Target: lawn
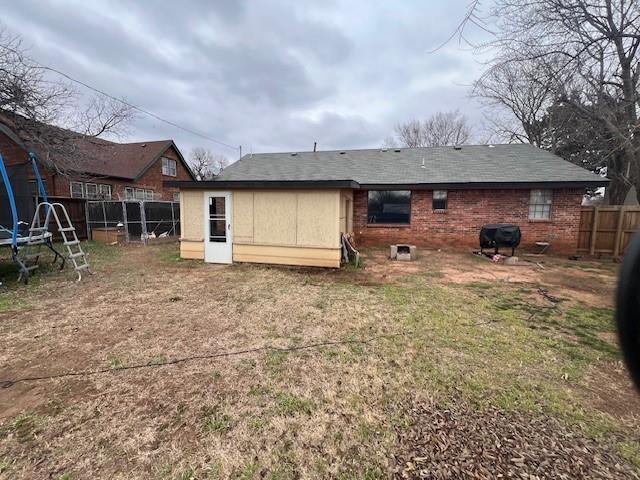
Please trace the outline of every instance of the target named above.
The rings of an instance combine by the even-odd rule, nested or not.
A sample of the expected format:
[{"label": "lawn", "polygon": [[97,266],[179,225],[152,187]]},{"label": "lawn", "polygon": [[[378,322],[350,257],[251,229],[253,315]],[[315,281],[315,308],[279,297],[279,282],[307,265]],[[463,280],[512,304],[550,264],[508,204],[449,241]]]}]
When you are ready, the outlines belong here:
[{"label": "lawn", "polygon": [[[636,478],[640,467],[640,403],[626,376],[616,344],[612,306],[616,267],[604,261],[573,261],[549,257],[537,265],[499,266],[465,253],[423,251],[419,262],[389,262],[379,250],[365,251],[364,268],[339,271],[247,265],[219,266],[178,259],[177,245],[110,247],[88,244],[94,274],[75,284],[72,273],[44,269],[27,287],[11,281],[0,295],[0,413],[0,478],[150,478],[173,479],[232,478],[450,478],[541,477]],[[0,275],[9,281],[10,270],[4,269]]]}]

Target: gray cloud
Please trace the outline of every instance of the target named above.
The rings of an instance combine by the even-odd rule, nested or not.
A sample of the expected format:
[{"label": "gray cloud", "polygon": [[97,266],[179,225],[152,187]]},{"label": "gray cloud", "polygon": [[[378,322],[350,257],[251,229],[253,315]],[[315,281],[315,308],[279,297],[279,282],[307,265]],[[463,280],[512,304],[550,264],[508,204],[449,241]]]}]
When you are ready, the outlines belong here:
[{"label": "gray cloud", "polygon": [[[21,34],[35,59],[183,125],[233,145],[242,144],[245,152],[301,150],[311,148],[315,140],[321,148],[378,147],[399,120],[425,117],[438,110],[459,108],[475,121],[479,121],[478,106],[467,98],[467,85],[478,75],[479,65],[470,53],[451,45],[431,55],[426,53],[450,34],[463,14],[467,0],[390,2],[361,0],[294,2],[279,0],[260,2],[237,1],[155,2],[96,2],[62,1],[43,4],[32,0],[4,4],[2,21],[12,32]],[[147,117],[141,116],[131,128],[127,140],[173,138],[185,153],[199,144],[235,158],[236,153]]]}]

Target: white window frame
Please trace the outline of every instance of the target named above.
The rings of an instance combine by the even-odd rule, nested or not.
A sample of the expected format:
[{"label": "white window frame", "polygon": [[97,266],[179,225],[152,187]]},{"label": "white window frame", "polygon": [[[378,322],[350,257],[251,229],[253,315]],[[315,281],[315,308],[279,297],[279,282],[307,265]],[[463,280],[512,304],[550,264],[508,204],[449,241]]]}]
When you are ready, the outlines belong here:
[{"label": "white window frame", "polygon": [[[85,197],[88,199],[94,200],[99,198],[98,189],[98,185],[95,183],[86,183],[84,186],[85,193]],[[89,187],[95,187],[95,192],[92,194],[89,193]]]},{"label": "white window frame", "polygon": [[133,187],[125,187],[124,192],[125,190],[125,200],[135,200],[135,188]]},{"label": "white window frame", "polygon": [[98,194],[101,199],[110,200],[112,195],[112,192],[111,185],[107,184],[99,184],[98,189]]},{"label": "white window frame", "polygon": [[[70,184],[70,194],[71,198],[85,198],[85,186],[83,182],[71,181]],[[74,185],[80,185],[81,194],[80,196],[76,195],[74,195],[74,193],[73,189]]]},{"label": "white window frame", "polygon": [[151,189],[145,189],[144,192],[144,200],[148,201],[152,201],[154,198],[154,191]]},{"label": "white window frame", "polygon": [[166,157],[162,157],[162,174],[166,176],[170,176],[175,177],[177,176],[177,161]]},{"label": "white window frame", "polygon": [[528,216],[529,220],[538,221],[546,221],[551,220],[552,215],[553,197],[553,190],[549,189],[533,189],[530,191],[529,208],[529,214]]},{"label": "white window frame", "polygon": [[145,198],[145,189],[143,188],[135,188],[135,200],[144,200]]},{"label": "white window frame", "polygon": [[180,192],[174,192],[173,195],[173,201],[176,202],[180,202]]}]

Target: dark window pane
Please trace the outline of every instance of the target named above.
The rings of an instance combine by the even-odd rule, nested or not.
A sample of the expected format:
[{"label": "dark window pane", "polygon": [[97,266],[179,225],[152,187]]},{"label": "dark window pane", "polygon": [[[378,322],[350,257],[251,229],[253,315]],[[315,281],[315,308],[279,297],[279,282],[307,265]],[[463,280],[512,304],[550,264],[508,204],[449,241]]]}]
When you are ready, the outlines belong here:
[{"label": "dark window pane", "polygon": [[210,220],[210,242],[226,242],[226,220]]},{"label": "dark window pane", "polygon": [[218,215],[225,215],[225,197],[209,197],[209,213],[211,216]]},{"label": "dark window pane", "polygon": [[368,191],[368,223],[373,224],[410,224],[411,195],[411,191]]}]

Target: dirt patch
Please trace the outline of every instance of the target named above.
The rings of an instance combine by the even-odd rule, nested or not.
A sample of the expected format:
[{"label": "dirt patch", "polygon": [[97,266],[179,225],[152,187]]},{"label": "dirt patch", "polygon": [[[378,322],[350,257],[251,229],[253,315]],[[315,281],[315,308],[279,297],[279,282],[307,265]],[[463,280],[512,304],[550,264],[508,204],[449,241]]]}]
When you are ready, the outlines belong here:
[{"label": "dirt patch", "polygon": [[395,456],[396,464],[394,472],[395,478],[457,479],[462,478],[484,479],[495,478],[594,478],[603,479],[638,478],[637,474],[622,464],[620,459],[592,441],[582,437],[556,421],[547,417],[512,412],[508,413],[492,407],[483,411],[460,404],[447,406],[417,404],[409,408],[410,427],[398,431],[400,450]]},{"label": "dirt patch", "polygon": [[623,363],[619,362],[607,362],[591,367],[585,377],[584,386],[579,393],[586,398],[589,404],[608,414],[621,419],[632,417],[638,418],[640,414],[640,396],[631,381]]}]

